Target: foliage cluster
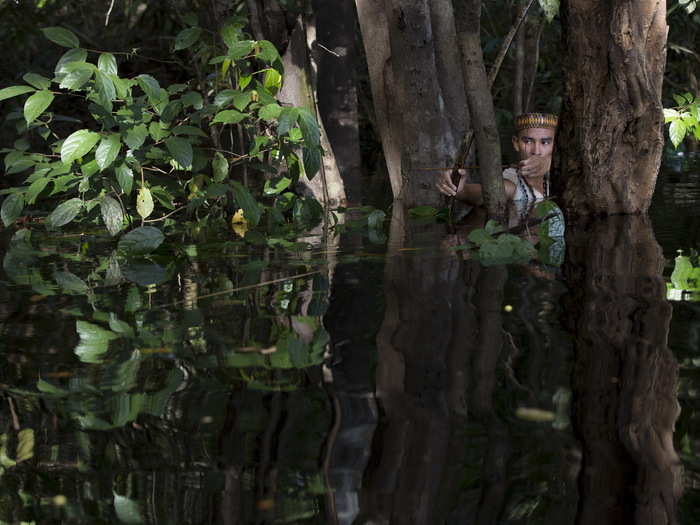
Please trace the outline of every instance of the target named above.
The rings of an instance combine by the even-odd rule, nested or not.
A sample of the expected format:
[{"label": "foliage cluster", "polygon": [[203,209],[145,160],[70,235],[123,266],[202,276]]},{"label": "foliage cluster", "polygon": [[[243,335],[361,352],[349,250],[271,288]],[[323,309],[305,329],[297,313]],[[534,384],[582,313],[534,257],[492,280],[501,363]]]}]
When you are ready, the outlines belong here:
[{"label": "foliage cluster", "polygon": [[[77,36],[66,28],[50,27],[43,30],[48,40],[68,49],[56,64],[53,79],[31,72],[23,76],[25,83],[0,89],[0,100],[28,95],[21,110],[12,111],[8,117],[20,135],[13,148],[2,149],[8,175],[29,173],[22,185],[1,191],[7,196],[0,211],[4,225],[13,224],[28,208],[59,200],[45,221],[54,229],[80,218],[102,222],[111,235],[116,235],[128,224],[140,220],[141,224],[166,221],[177,212],[186,211],[190,215],[224,213],[234,206],[241,209],[247,224],[253,227],[266,218],[269,224],[284,225],[292,216],[318,215],[318,202],[300,198],[290,191],[302,174],[312,178],[319,169],[321,153],[318,125],[313,114],[306,108],[282,107],[275,98],[282,84],[282,64],[276,48],[271,42],[250,40],[244,32],[245,19],[231,19],[216,36],[208,34],[195,19],[175,37],[174,52],[189,50],[212,67],[204,89],[199,91],[191,81],[162,87],[156,78],[145,73],[130,78],[120,76],[117,57],[112,53],[83,49]],[[81,106],[87,118],[75,118],[51,110],[56,97],[69,97]],[[265,174],[264,184],[255,185],[261,194],[255,197],[240,174],[243,167]],[[233,152],[243,146],[247,148],[246,154]]]},{"label": "foliage cluster", "polygon": [[677,106],[672,108],[664,108],[664,115],[665,123],[670,124],[668,132],[671,141],[675,148],[679,146],[687,136],[693,136],[695,139],[700,140],[700,99],[698,99],[691,93],[686,93],[682,95],[673,95]]}]

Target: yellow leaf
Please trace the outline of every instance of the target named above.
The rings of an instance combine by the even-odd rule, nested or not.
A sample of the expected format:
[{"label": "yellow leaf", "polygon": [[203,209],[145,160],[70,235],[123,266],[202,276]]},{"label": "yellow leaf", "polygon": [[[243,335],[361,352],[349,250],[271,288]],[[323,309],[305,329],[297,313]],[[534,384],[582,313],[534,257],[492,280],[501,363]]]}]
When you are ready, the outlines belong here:
[{"label": "yellow leaf", "polygon": [[547,422],[555,420],[555,415],[553,412],[537,408],[520,407],[516,409],[516,416],[521,419],[537,422]]},{"label": "yellow leaf", "polygon": [[244,237],[248,230],[248,223],[244,215],[244,211],[240,208],[233,216],[231,219],[231,225],[234,232],[240,237]]},{"label": "yellow leaf", "polygon": [[18,432],[17,463],[27,460],[34,456],[34,446],[35,442],[33,429],[24,429]]}]

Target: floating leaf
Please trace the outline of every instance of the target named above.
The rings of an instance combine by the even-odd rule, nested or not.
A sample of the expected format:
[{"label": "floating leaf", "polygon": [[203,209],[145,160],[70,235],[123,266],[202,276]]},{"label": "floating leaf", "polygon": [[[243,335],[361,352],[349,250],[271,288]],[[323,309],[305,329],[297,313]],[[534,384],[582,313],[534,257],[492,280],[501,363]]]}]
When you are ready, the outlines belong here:
[{"label": "floating leaf", "polygon": [[121,148],[120,136],[116,133],[112,133],[102,138],[95,152],[95,159],[101,171],[104,170],[112,164],[117,157]]},{"label": "floating leaf", "polygon": [[36,91],[33,87],[27,86],[21,86],[10,86],[0,90],[0,101],[7,99],[27,93]]},{"label": "floating leaf", "polygon": [[48,27],[46,28],[42,28],[41,30],[45,37],[51,41],[63,47],[72,48],[77,48],[80,44],[79,40],[75,34],[71,31],[61,27]]},{"label": "floating leaf", "polygon": [[61,147],[61,161],[65,164],[70,164],[75,160],[81,158],[91,150],[100,139],[100,134],[85,129],[82,129],[75,132],[65,139]]},{"label": "floating leaf", "polygon": [[188,170],[192,168],[193,152],[191,143],[185,139],[177,137],[173,137],[166,139],[165,144],[171,155],[184,170]]},{"label": "floating leaf", "polygon": [[151,192],[147,187],[141,187],[137,195],[137,211],[141,217],[145,219],[153,212],[154,208],[154,204]]},{"label": "floating leaf", "polygon": [[47,222],[54,227],[60,227],[71,222],[78,214],[81,210],[84,204],[80,198],[74,198],[62,203],[54,209],[54,210],[47,218]]},{"label": "floating leaf", "polygon": [[199,38],[203,30],[199,27],[191,27],[181,31],[175,38],[175,51],[181,50],[189,47],[195,43]]},{"label": "floating leaf", "polygon": [[116,235],[123,227],[124,215],[123,209],[118,201],[110,196],[104,196],[100,203],[101,214],[107,229],[112,236]]},{"label": "floating leaf", "polygon": [[24,207],[24,196],[20,193],[14,193],[5,198],[0,209],[0,216],[4,225],[7,227],[11,225],[20,215]]},{"label": "floating leaf", "polygon": [[142,226],[129,232],[121,238],[118,245],[120,250],[135,254],[143,254],[148,253],[156,249],[164,241],[164,234],[157,228],[149,226]]},{"label": "floating leaf", "polygon": [[46,89],[42,91],[38,91],[32,95],[25,101],[24,108],[24,116],[27,123],[28,124],[32,122],[46,110],[54,99],[54,94]]}]

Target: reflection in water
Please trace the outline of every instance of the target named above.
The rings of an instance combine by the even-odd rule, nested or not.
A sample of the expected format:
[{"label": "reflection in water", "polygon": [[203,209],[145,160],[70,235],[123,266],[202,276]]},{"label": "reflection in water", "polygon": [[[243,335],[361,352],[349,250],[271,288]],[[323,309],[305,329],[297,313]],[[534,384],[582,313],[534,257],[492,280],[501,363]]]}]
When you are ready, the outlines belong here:
[{"label": "reflection in water", "polygon": [[569,294],[568,298],[569,328],[576,336],[576,363],[573,376],[575,424],[582,448],[582,468],[580,478],[580,499],[577,523],[615,523],[660,524],[676,523],[677,504],[682,488],[680,461],[673,445],[674,424],[679,414],[677,398],[678,380],[678,365],[667,344],[671,308],[665,299],[665,285],[662,275],[664,260],[646,217],[615,217],[579,226],[567,236],[568,254],[565,270]]}]

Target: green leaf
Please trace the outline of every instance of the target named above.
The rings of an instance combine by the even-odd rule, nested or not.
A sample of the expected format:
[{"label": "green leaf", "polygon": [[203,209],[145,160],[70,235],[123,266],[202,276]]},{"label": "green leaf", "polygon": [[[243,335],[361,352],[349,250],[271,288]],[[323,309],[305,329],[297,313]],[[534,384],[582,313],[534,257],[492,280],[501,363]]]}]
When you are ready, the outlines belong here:
[{"label": "green leaf", "polygon": [[56,227],[60,227],[71,222],[76,217],[83,207],[83,201],[79,198],[74,198],[58,205],[47,218],[49,225]]},{"label": "green leaf", "polygon": [[252,99],[252,92],[248,91],[241,92],[237,90],[233,96],[233,103],[234,107],[240,111],[243,111],[248,105]]},{"label": "green leaf", "polygon": [[318,124],[315,117],[311,113],[310,111],[305,108],[299,108],[298,111],[299,115],[298,124],[302,132],[302,135],[306,145],[320,146],[320,132]]},{"label": "green leaf", "polygon": [[225,89],[216,94],[214,101],[214,105],[220,107],[228,105],[233,99],[236,93],[240,93],[241,92],[231,89]]},{"label": "green leaf", "polygon": [[182,96],[180,100],[185,108],[191,106],[197,110],[202,109],[203,105],[203,98],[201,94],[197,92],[193,91],[189,91]]},{"label": "green leaf", "polygon": [[255,42],[250,40],[243,41],[237,41],[229,43],[227,42],[229,48],[228,55],[231,59],[235,61],[240,59],[244,57],[250,53],[254,49]]},{"label": "green leaf", "polygon": [[55,75],[60,79],[64,74],[69,73],[67,69],[70,64],[79,63],[84,63],[87,58],[87,51],[83,49],[80,48],[76,49],[71,49],[64,54],[58,61],[55,68]]},{"label": "green leaf", "polygon": [[303,147],[303,164],[306,177],[310,180],[316,175],[320,168],[321,164],[321,149],[319,146]]},{"label": "green leaf", "polygon": [[22,78],[29,84],[41,90],[45,90],[50,88],[51,83],[51,79],[47,78],[42,75],[30,72],[25,74]]},{"label": "green leaf", "polygon": [[142,74],[136,77],[137,82],[148,98],[150,103],[154,106],[161,102],[161,89],[157,80],[151,76],[146,74]]},{"label": "green leaf", "polygon": [[291,185],[292,180],[286,177],[282,177],[275,180],[267,180],[265,183],[263,193],[268,196],[272,195],[276,195],[280,193],[286,189]]},{"label": "green leaf", "polygon": [[121,164],[115,168],[116,177],[122,191],[127,195],[131,193],[133,185],[133,179],[134,179],[132,170],[125,164]]},{"label": "green leaf", "polygon": [[258,58],[269,64],[270,64],[281,58],[276,48],[272,42],[266,40],[262,40],[258,42],[259,49]]},{"label": "green leaf", "polygon": [[270,92],[274,94],[278,92],[281,87],[282,83],[282,77],[279,72],[273,69],[268,69],[265,73],[263,80],[263,84],[265,89]]},{"label": "green leaf", "polygon": [[165,140],[165,145],[172,156],[184,170],[188,170],[192,168],[193,153],[191,144],[188,140],[178,137],[171,137]]},{"label": "green leaf", "polygon": [[11,86],[0,90],[0,101],[7,99],[27,93],[36,91],[33,87],[27,86]]},{"label": "green leaf", "polygon": [[97,71],[95,78],[95,86],[98,92],[102,98],[106,101],[113,101],[116,97],[116,89],[113,82],[109,76],[101,71]]},{"label": "green leaf", "polygon": [[234,124],[240,122],[246,118],[249,115],[235,110],[225,110],[216,114],[213,120],[212,119],[212,124],[219,123],[230,124]]},{"label": "green leaf", "polygon": [[417,218],[423,218],[434,217],[438,214],[438,210],[434,207],[430,206],[418,206],[408,210],[410,216]]},{"label": "green leaf", "polygon": [[45,37],[51,41],[63,47],[71,48],[75,48],[79,47],[80,43],[76,35],[69,30],[59,27],[48,27],[46,28],[42,28],[41,30]]},{"label": "green leaf", "polygon": [[74,292],[80,294],[84,294],[88,292],[89,288],[87,284],[80,278],[71,272],[63,271],[56,271],[53,276],[57,284],[66,292]]},{"label": "green leaf", "polygon": [[75,90],[79,89],[91,79],[94,72],[94,66],[89,64],[77,63],[67,68],[69,70],[67,74],[63,76],[60,82],[60,87],[64,89]]},{"label": "green leaf", "polygon": [[222,39],[229,48],[236,44],[239,40],[241,36],[241,32],[239,27],[234,24],[228,24],[222,28],[221,33]]},{"label": "green leaf", "polygon": [[687,130],[686,126],[682,120],[678,119],[671,122],[669,129],[669,134],[671,141],[676,148],[678,147],[685,137]]},{"label": "green leaf", "polygon": [[29,428],[18,431],[18,439],[16,455],[16,462],[19,463],[25,461],[34,457],[35,440],[34,429]]},{"label": "green leaf", "polygon": [[296,123],[299,117],[299,112],[298,108],[283,108],[280,114],[278,119],[278,123],[277,132],[279,136],[285,135]]},{"label": "green leaf", "polygon": [[118,75],[118,69],[116,59],[111,53],[101,53],[98,58],[98,69],[103,73],[111,75]]},{"label": "green leaf", "polygon": [[213,178],[215,182],[220,182],[224,180],[228,177],[229,171],[229,165],[227,160],[220,152],[216,152],[212,161],[212,168]]},{"label": "green leaf", "polygon": [[104,196],[100,203],[101,214],[107,229],[110,235],[114,236],[123,228],[124,213],[120,203],[115,199],[109,196]]},{"label": "green leaf", "polygon": [[258,204],[247,188],[238,182],[236,181],[230,181],[234,189],[234,197],[238,205],[243,211],[246,219],[251,226],[256,226],[260,219],[262,213]]},{"label": "green leaf", "polygon": [[80,338],[80,341],[74,352],[82,362],[89,363],[98,363],[102,362],[102,355],[107,352],[110,341],[118,338],[118,335],[111,331],[94,324],[78,320],[76,323],[76,329]]},{"label": "green leaf", "polygon": [[148,134],[148,130],[145,124],[139,124],[127,130],[126,137],[124,141],[131,150],[138,150],[143,144]]},{"label": "green leaf", "polygon": [[163,233],[157,228],[150,226],[142,226],[129,232],[121,238],[118,245],[119,249],[132,254],[145,254],[151,252],[160,246],[164,239]]},{"label": "green leaf", "polygon": [[201,34],[202,30],[200,27],[191,27],[181,31],[175,38],[175,51],[185,49],[189,47],[195,43],[199,38]]},{"label": "green leaf", "polygon": [[50,181],[50,178],[43,177],[36,180],[31,184],[27,190],[26,194],[26,198],[27,204],[34,204],[38,196],[45,188]]},{"label": "green leaf", "polygon": [[145,219],[153,212],[154,206],[152,195],[149,189],[141,186],[137,195],[137,211],[141,217]]},{"label": "green leaf", "polygon": [[152,138],[157,142],[161,141],[161,140],[169,135],[169,131],[167,127],[163,127],[160,122],[152,121],[149,125],[149,132]]},{"label": "green leaf", "polygon": [[275,103],[263,106],[259,109],[258,114],[259,117],[264,120],[270,122],[277,119],[280,115],[282,111],[282,107]]},{"label": "green leaf", "polygon": [[70,164],[75,160],[81,158],[89,152],[90,152],[100,139],[100,134],[85,129],[81,129],[73,133],[65,139],[61,147],[61,159],[64,164]]},{"label": "green leaf", "polygon": [[5,198],[0,209],[0,216],[5,227],[9,227],[20,215],[24,207],[24,196],[20,193],[14,193]]},{"label": "green leaf", "polygon": [[130,325],[123,321],[119,320],[116,314],[110,311],[109,318],[109,326],[111,330],[118,334],[120,334],[130,338],[134,336],[134,330]]},{"label": "green leaf", "polygon": [[553,18],[558,14],[559,8],[560,0],[539,0],[540,5],[542,8],[548,21],[552,22]]},{"label": "green leaf", "polygon": [[46,110],[54,99],[54,94],[47,90],[38,91],[25,100],[24,109],[24,116],[27,124],[30,124]]},{"label": "green leaf", "polygon": [[111,133],[105,137],[103,137],[95,152],[95,159],[101,171],[103,171],[112,164],[117,157],[121,148],[121,143],[119,134],[115,133]]}]

